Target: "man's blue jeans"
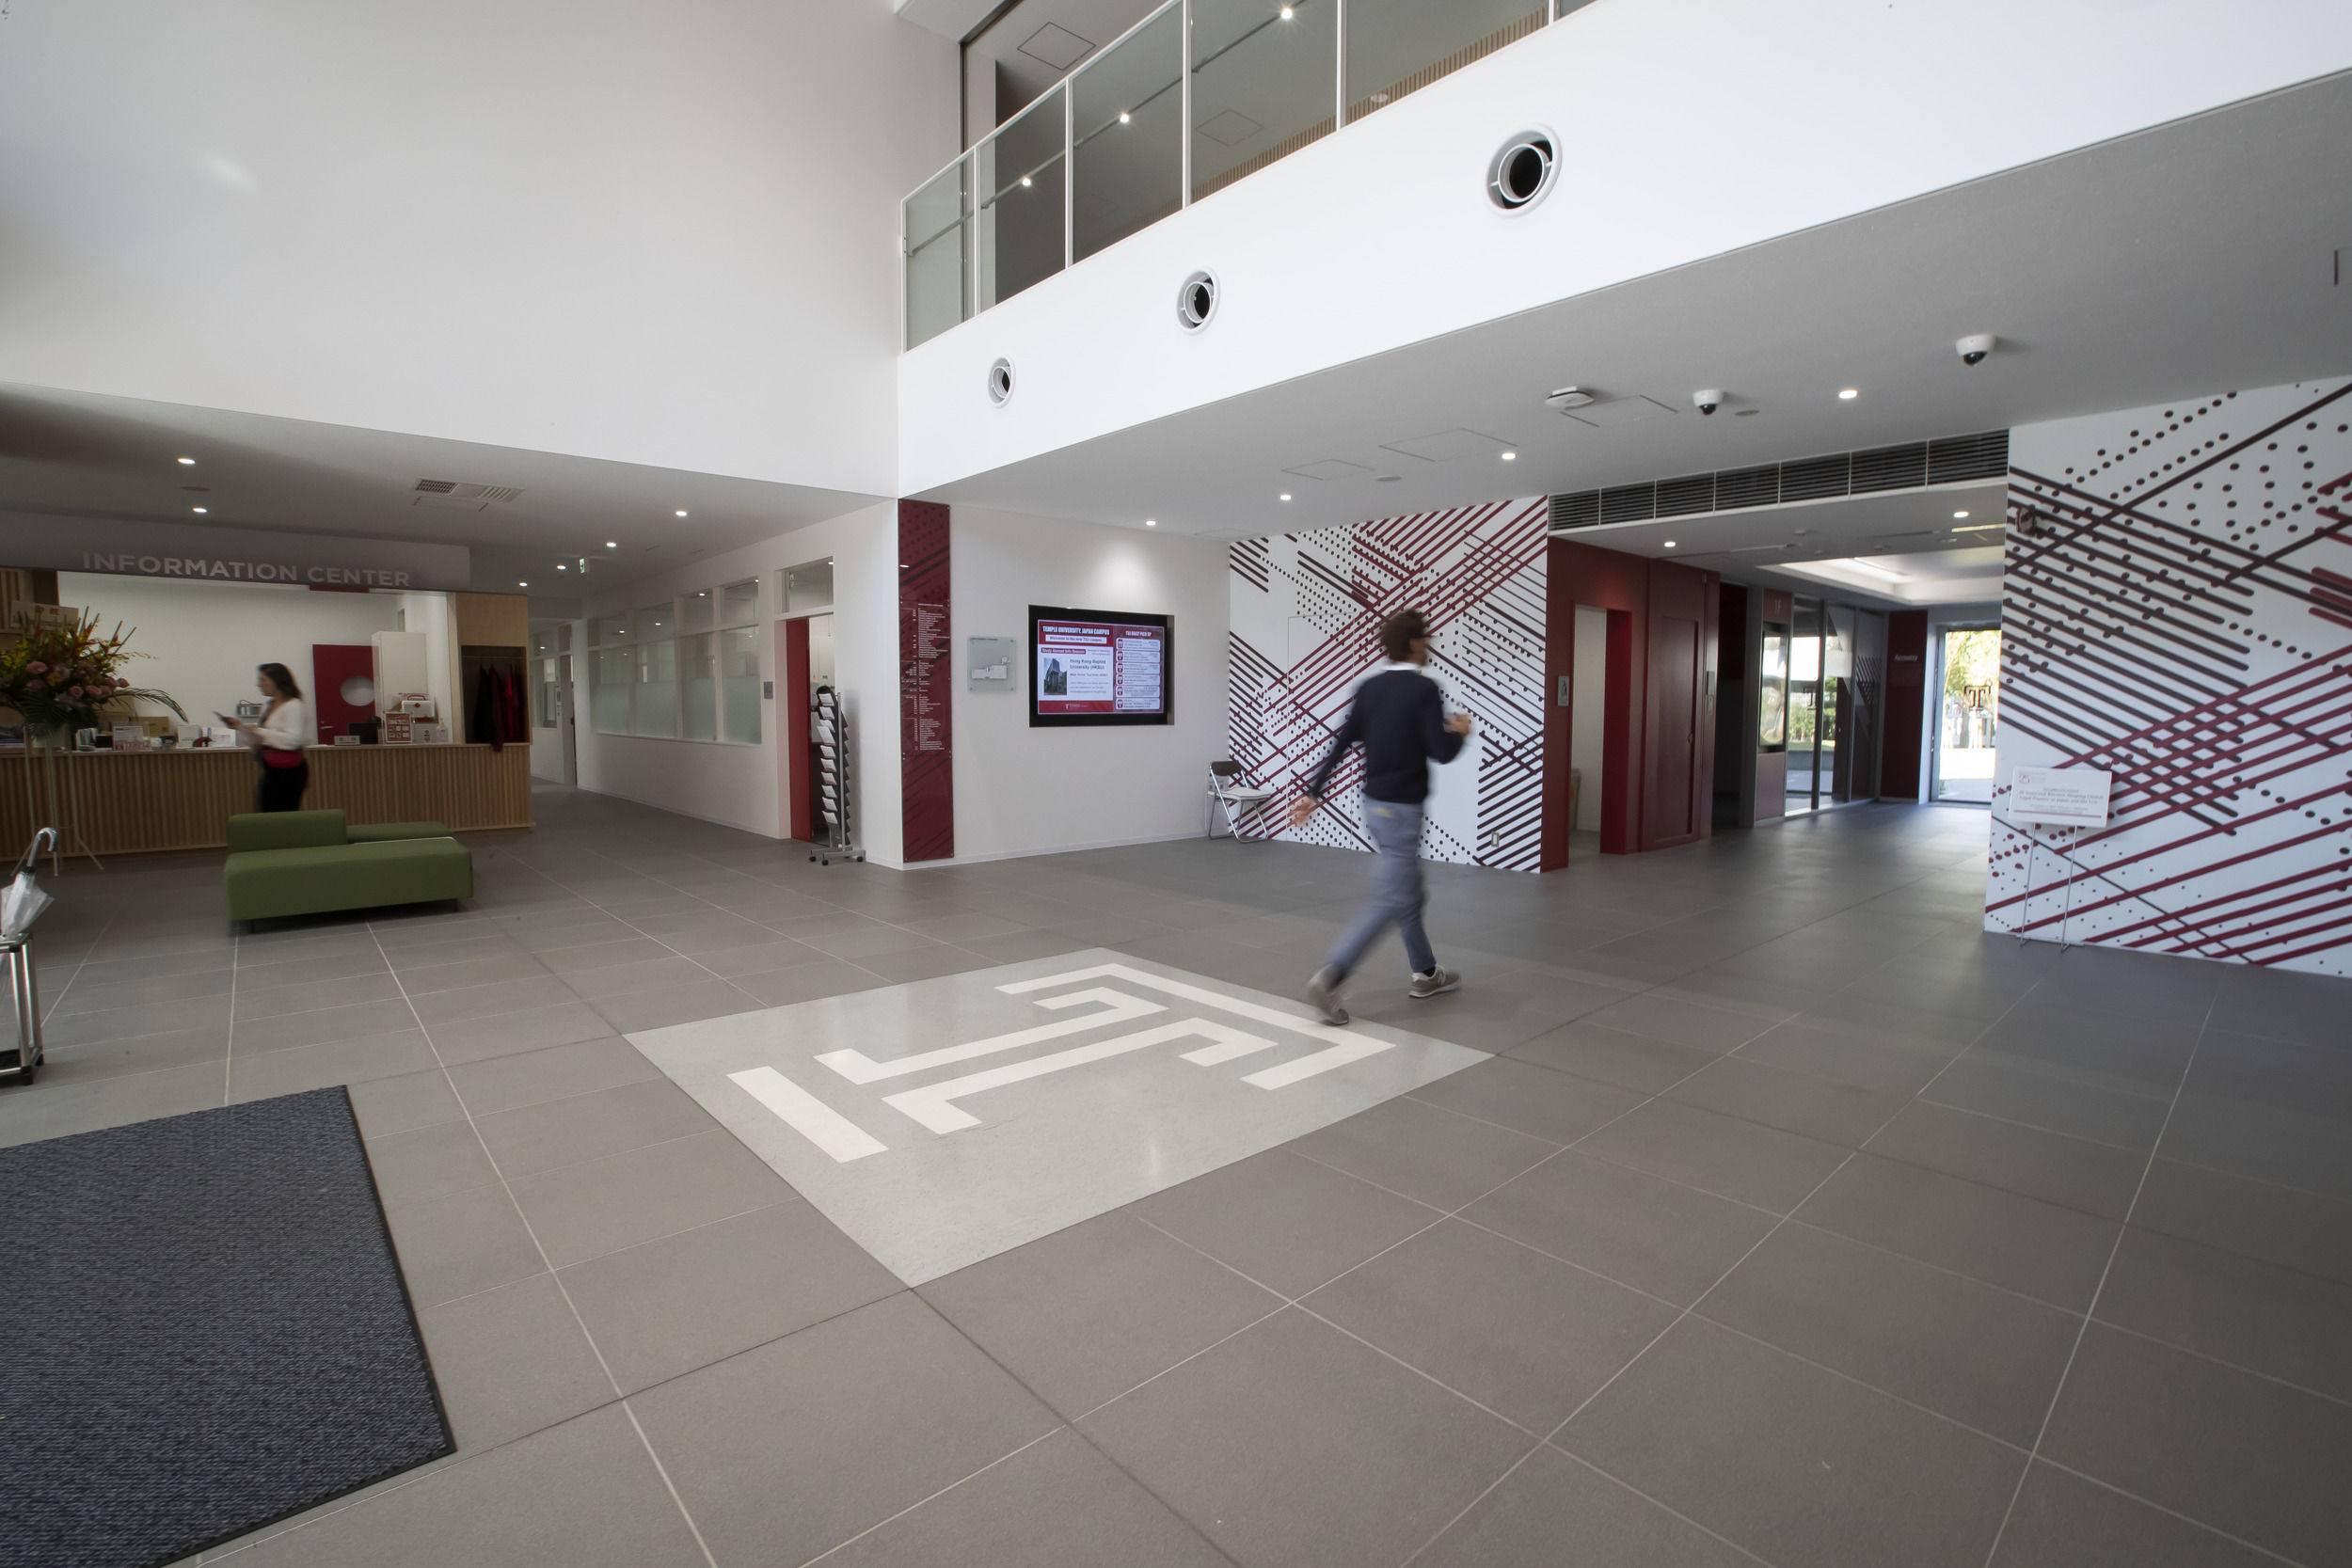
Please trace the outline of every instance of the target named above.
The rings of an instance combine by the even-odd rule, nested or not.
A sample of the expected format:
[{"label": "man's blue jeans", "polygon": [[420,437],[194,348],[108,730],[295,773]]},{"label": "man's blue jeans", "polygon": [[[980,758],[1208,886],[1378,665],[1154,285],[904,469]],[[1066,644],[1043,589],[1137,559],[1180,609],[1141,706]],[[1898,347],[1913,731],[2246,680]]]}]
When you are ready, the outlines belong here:
[{"label": "man's blue jeans", "polygon": [[1377,852],[1373,897],[1336,943],[1327,964],[1334,983],[1346,977],[1389,924],[1397,925],[1413,973],[1425,974],[1437,966],[1422,923],[1425,896],[1420,854],[1423,807],[1365,799],[1363,802],[1364,821]]}]

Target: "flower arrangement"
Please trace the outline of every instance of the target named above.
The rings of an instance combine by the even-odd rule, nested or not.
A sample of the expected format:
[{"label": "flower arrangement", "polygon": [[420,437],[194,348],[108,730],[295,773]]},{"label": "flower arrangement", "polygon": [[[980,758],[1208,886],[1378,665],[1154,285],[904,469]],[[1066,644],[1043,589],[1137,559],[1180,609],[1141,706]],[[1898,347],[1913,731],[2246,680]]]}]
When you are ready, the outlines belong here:
[{"label": "flower arrangement", "polygon": [[164,691],[135,687],[120,672],[128,660],[150,657],[128,650],[129,636],[119,624],[110,637],[100,637],[95,614],[40,624],[20,617],[21,641],[0,651],[0,704],[17,709],[31,732],[46,735],[94,722],[100,708],[121,698],[139,699],[160,704],[183,719],[186,712]]}]

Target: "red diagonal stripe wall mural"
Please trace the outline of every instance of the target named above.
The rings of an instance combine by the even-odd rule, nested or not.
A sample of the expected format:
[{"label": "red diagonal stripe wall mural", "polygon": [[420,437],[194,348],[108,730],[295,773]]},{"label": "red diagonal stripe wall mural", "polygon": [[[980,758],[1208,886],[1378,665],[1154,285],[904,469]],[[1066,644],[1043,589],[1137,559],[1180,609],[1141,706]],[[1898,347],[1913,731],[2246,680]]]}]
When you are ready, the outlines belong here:
[{"label": "red diagonal stripe wall mural", "polygon": [[[1998,752],[1986,925],[2037,939],[2097,943],[2332,974],[2352,974],[2352,380],[2258,389],[2013,431]],[[2018,766],[2096,768],[2114,775],[2107,828],[2070,834],[2010,820],[2009,781]]]},{"label": "red diagonal stripe wall mural", "polygon": [[[1542,791],[1547,502],[1540,497],[1384,519],[1364,526],[1235,543],[1229,550],[1232,599],[1230,744],[1251,782],[1279,789],[1265,820],[1286,808],[1329,745],[1359,679],[1382,661],[1375,632],[1384,616],[1401,608],[1421,608],[1434,627],[1431,673],[1444,689],[1449,705],[1473,712],[1480,723],[1471,748],[1438,773],[1428,810],[1423,851],[1429,858],[1533,871],[1537,867]],[[1368,849],[1359,814],[1359,752],[1335,777],[1332,807],[1290,839],[1329,846]]]}]

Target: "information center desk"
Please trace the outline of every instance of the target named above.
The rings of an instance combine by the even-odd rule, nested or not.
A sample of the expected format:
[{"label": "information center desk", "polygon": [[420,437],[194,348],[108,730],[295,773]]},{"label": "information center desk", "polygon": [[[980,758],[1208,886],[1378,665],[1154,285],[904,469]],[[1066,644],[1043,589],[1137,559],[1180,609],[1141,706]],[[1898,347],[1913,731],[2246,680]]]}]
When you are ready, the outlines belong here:
[{"label": "information center desk", "polygon": [[[21,856],[35,825],[58,827],[66,848],[99,854],[224,847],[229,816],[253,811],[261,764],[249,749],[238,746],[140,752],[0,751],[0,851]],[[343,810],[353,824],[434,819],[456,832],[528,828],[532,825],[530,747],[511,742],[500,751],[475,744],[310,747],[305,808]]]}]

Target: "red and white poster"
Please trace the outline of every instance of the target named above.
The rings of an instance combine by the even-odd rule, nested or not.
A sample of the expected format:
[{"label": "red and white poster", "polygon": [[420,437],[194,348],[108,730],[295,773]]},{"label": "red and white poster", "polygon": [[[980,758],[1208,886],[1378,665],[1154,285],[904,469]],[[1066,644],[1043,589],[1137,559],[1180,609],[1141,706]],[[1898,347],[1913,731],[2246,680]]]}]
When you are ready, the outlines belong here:
[{"label": "red and white poster", "polygon": [[1036,686],[1034,713],[1041,719],[1095,716],[1163,717],[1168,707],[1166,673],[1167,629],[1164,625],[1039,617],[1036,621],[1032,669]]}]

